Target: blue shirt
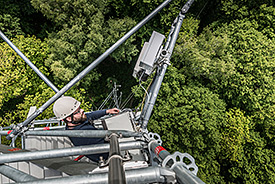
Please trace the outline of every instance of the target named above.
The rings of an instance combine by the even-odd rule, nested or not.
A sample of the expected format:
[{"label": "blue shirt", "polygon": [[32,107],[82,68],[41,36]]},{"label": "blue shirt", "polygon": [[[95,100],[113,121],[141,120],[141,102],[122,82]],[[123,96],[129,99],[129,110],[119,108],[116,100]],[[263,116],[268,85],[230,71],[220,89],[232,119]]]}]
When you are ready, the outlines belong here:
[{"label": "blue shirt", "polygon": [[[95,111],[87,113],[85,113],[87,117],[87,120],[81,124],[74,127],[70,127],[66,126],[66,130],[98,130],[88,121],[90,120],[94,120],[98,119],[103,116],[106,115],[106,110],[98,110],[100,111]],[[75,146],[91,145],[96,144],[100,144],[104,143],[104,139],[102,138],[94,138],[76,137],[69,137],[69,138],[74,145]],[[87,157],[91,160],[97,162],[99,161],[99,157],[102,156],[103,156],[104,159],[107,159],[108,155],[107,153],[103,153],[105,154],[100,154],[84,155]]]}]

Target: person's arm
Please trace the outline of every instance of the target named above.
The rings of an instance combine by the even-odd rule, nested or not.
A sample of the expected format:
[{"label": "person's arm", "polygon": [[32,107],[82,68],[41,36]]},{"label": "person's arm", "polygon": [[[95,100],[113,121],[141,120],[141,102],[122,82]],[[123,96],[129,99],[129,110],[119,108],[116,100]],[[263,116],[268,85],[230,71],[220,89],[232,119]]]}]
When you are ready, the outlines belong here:
[{"label": "person's arm", "polygon": [[104,116],[105,115],[107,115],[106,110],[98,110],[96,111],[90,112],[86,114],[87,118],[90,120],[95,120],[100,118]]},{"label": "person's arm", "polygon": [[117,114],[119,113],[119,109],[115,108],[111,109],[109,109],[94,111],[90,113],[88,113],[86,114],[88,119],[95,120],[100,118],[104,116],[104,115],[111,114]]}]

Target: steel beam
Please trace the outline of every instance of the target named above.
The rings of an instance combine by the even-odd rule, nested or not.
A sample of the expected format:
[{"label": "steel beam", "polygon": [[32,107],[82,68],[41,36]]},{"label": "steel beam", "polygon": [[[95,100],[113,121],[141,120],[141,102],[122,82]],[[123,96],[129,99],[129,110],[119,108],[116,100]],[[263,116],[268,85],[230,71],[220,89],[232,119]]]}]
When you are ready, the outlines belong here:
[{"label": "steel beam", "polygon": [[4,175],[10,179],[16,182],[24,182],[38,180],[37,178],[27,174],[10,166],[4,164],[0,164],[0,173]]},{"label": "steel beam", "polygon": [[[24,161],[28,161],[42,159],[54,158],[70,156],[79,155],[83,155],[96,154],[105,153],[109,152],[110,146],[109,144],[97,144],[95,145],[83,146],[79,146],[75,147],[58,149],[46,150],[37,151],[29,152],[21,152],[4,154],[0,154],[0,164],[13,162]],[[144,143],[140,141],[134,141],[129,142],[124,142],[120,144],[120,149],[123,150],[137,149],[141,149],[144,147]]]},{"label": "steel beam", "polygon": [[155,77],[150,88],[149,95],[147,96],[141,116],[142,120],[142,127],[144,130],[147,129],[148,122],[151,116],[160,88],[167,69],[167,67],[169,64],[172,53],[175,46],[176,41],[178,37],[181,26],[182,26],[183,20],[185,17],[185,15],[181,13],[186,13],[189,8],[193,2],[195,0],[189,0],[183,7],[181,12],[175,20],[172,26],[167,40],[165,44],[164,49],[161,53],[162,57],[164,57],[166,61],[165,61],[156,73]]},{"label": "steel beam", "polygon": [[[142,135],[141,133],[128,131],[124,130],[64,130],[64,126],[58,126],[56,127],[50,127],[36,128],[32,131],[25,132],[24,135],[29,136],[53,136],[80,137],[86,137],[101,138],[105,138],[105,137],[110,135],[113,133],[120,135],[125,138],[132,137],[141,137]],[[0,135],[8,135],[10,131],[0,131]],[[53,129],[62,129],[60,130],[51,130]]]},{"label": "steel beam", "polygon": [[109,158],[110,159],[109,164],[108,180],[108,184],[126,184],[125,173],[123,166],[123,162],[122,161],[119,147],[118,136],[117,134],[111,134],[109,138],[110,145]]},{"label": "steel beam", "polygon": [[[170,170],[164,168],[158,167],[150,167],[146,168],[129,170],[125,172],[126,178],[126,182],[130,184],[139,184],[158,183],[166,183],[166,176],[169,177],[173,177],[175,173]],[[108,184],[108,173],[97,173],[99,174],[80,175],[67,177],[50,179],[39,180],[28,182],[25,183],[32,184],[49,184],[53,183],[64,184],[72,183],[76,184],[79,183],[100,184]]]},{"label": "steel beam", "polygon": [[124,130],[58,130],[54,131],[53,130],[49,131],[29,131],[25,133],[25,135],[29,135],[46,136],[58,136],[77,137],[86,137],[101,138],[105,138],[107,135],[107,137],[113,133],[114,133],[123,137],[141,137],[142,135],[142,134],[135,132],[128,131]]},{"label": "steel beam", "polygon": [[28,59],[14,44],[0,31],[0,35],[5,42],[22,58],[38,75],[41,79],[57,93],[59,91],[43,73]]},{"label": "steel beam", "polygon": [[[101,138],[105,138],[105,137],[110,135],[113,133],[115,133],[122,136],[123,137],[141,137],[142,135],[141,133],[128,131],[126,130],[64,130],[64,126],[59,126],[55,127],[51,127],[35,128],[34,131],[29,131],[24,133],[24,135],[29,136],[55,136],[74,137],[86,137]],[[4,130],[5,131],[0,131],[0,135],[8,135],[10,131]],[[62,129],[60,130],[55,130],[57,129]]]}]

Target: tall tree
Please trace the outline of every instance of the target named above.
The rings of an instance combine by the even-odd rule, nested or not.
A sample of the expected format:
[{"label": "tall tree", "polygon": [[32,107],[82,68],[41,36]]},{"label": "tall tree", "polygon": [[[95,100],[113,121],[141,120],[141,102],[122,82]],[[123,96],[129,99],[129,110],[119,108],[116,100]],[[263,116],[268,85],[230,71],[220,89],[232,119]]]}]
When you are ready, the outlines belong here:
[{"label": "tall tree", "polygon": [[[221,170],[227,170],[230,172],[221,172],[227,181],[236,183],[241,182],[274,183],[274,162],[268,160],[272,160],[274,156],[274,138],[275,134],[274,121],[274,92],[275,88],[274,67],[274,48],[273,39],[263,33],[258,31],[258,24],[247,19],[231,21],[229,24],[224,23],[220,28],[216,23],[211,28],[207,28],[199,37],[192,42],[188,42],[181,41],[187,39],[179,38],[182,43],[176,47],[176,66],[183,68],[183,72],[189,80],[198,82],[209,89],[226,103],[228,111],[227,116],[227,120],[222,123],[224,127],[220,130],[224,137],[222,138],[225,142],[221,152],[227,159],[218,158],[221,167],[225,168]],[[238,149],[231,144],[227,145],[230,139],[238,145]],[[236,155],[236,151],[241,152]],[[255,168],[251,168],[253,163]],[[230,111],[231,108],[236,110]],[[261,164],[263,161],[265,165]]]},{"label": "tall tree", "polygon": [[14,37],[19,34],[20,35],[36,35],[36,37],[38,37],[42,39],[46,37],[47,36],[46,32],[52,28],[48,25],[51,25],[51,23],[45,19],[41,13],[36,11],[32,5],[31,6],[30,0],[0,0],[0,8],[1,6],[0,13],[0,27],[1,31],[5,33],[7,37],[11,38]]},{"label": "tall tree", "polygon": [[[0,117],[1,126],[9,125],[10,124],[19,122],[25,119],[30,105],[41,104],[50,94],[54,94],[51,90],[25,62],[10,48],[8,44],[4,42],[5,43],[1,43],[0,51],[1,55],[1,60],[0,64],[1,76],[0,74],[1,79],[0,86],[1,84],[0,97],[0,109],[1,119]],[[31,37],[18,36],[11,40],[21,51],[25,56],[31,60],[44,75],[48,76],[49,72],[47,67],[45,67],[44,61],[47,57],[48,53],[48,47],[46,43],[38,39],[33,36]],[[53,114],[48,110],[44,117],[48,114]],[[35,99],[31,99],[32,96]]]},{"label": "tall tree", "polygon": [[[108,7],[106,7],[106,1],[99,0],[95,1],[81,0],[70,1],[72,0],[59,1],[55,0],[51,1],[43,1],[31,0],[33,6],[39,10],[48,18],[53,21],[59,26],[59,30],[50,34],[48,39],[48,43],[50,47],[50,54],[47,60],[46,65],[50,67],[56,82],[64,85],[79,73],[127,32],[127,31],[136,24],[132,19],[126,17],[122,19],[105,19],[104,14],[108,13]],[[131,37],[110,56],[106,59],[115,62],[129,63],[137,53],[136,46],[132,43],[135,41],[134,37]],[[96,96],[102,95],[102,91],[99,89],[103,86],[93,83],[99,80],[101,73],[98,69],[91,72],[77,84]],[[114,73],[121,71],[113,71]]]}]

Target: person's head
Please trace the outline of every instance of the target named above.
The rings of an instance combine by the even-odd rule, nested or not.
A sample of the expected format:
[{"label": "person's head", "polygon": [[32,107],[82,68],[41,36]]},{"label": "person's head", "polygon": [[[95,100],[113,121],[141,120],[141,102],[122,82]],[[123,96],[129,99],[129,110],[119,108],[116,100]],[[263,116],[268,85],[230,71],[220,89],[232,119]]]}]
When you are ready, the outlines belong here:
[{"label": "person's head", "polygon": [[87,118],[85,114],[84,115],[84,110],[80,108],[81,103],[75,99],[69,96],[62,96],[54,103],[53,107],[53,111],[55,115],[58,120],[63,120],[68,123],[78,123],[86,120]]}]

